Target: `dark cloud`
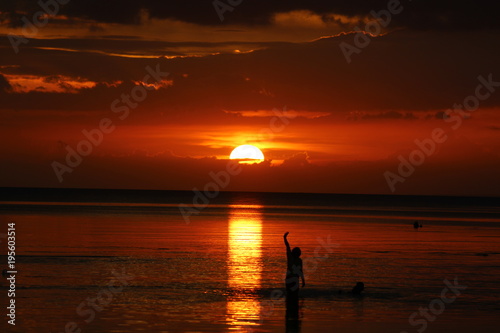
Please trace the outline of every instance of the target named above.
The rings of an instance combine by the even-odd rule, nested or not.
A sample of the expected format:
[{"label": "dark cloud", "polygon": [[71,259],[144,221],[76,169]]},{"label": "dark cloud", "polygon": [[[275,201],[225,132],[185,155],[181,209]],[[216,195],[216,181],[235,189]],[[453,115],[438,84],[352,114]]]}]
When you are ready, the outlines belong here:
[{"label": "dark cloud", "polygon": [[[61,49],[78,51],[89,54],[96,53],[102,54],[139,55],[158,56],[156,57],[188,56],[194,49],[198,55],[206,55],[218,52],[227,53],[234,51],[235,49],[244,50],[250,50],[268,47],[274,47],[289,44],[284,42],[243,42],[239,41],[227,42],[172,42],[145,40],[132,36],[114,36],[111,35],[98,38],[71,38],[49,39],[28,39],[28,43],[21,46],[22,50],[28,49],[47,48]],[[0,35],[0,47],[8,49],[12,47],[6,35]],[[10,58],[14,59],[21,54],[12,53]],[[8,58],[9,54],[2,54],[0,58]],[[65,53],[53,52],[54,57]],[[45,55],[50,53],[42,53]]]},{"label": "dark cloud", "polygon": [[301,168],[309,165],[309,156],[307,152],[302,152],[296,154],[289,158],[284,160],[282,167],[289,168]]},{"label": "dark cloud", "polygon": [[359,112],[351,112],[347,118],[347,120],[373,120],[388,119],[392,119],[396,120],[399,119],[412,120],[420,118],[414,113],[412,112],[403,112],[391,110],[392,111],[377,112],[373,113]]},{"label": "dark cloud", "polygon": [[[169,18],[189,22],[208,25],[220,25],[221,23],[213,5],[213,0],[159,0],[72,0],[66,5],[62,6],[61,13],[71,18],[78,18],[109,23],[138,24],[140,20],[140,13],[146,11],[152,18]],[[443,0],[439,1],[423,0],[414,1],[405,0],[401,1],[404,10],[400,14],[394,15],[391,23],[393,27],[408,27],[418,29],[443,28],[460,28],[464,29],[495,28],[500,27],[498,16],[500,9],[500,3],[493,1],[461,1]],[[364,16],[369,14],[372,10],[378,11],[387,8],[388,0],[371,0],[337,1],[324,0],[312,1],[294,0],[280,1],[254,0],[250,1],[246,0],[232,10],[225,13],[224,24],[264,25],[269,23],[274,14],[296,10],[308,10],[321,15],[331,13],[353,16],[359,15]],[[12,25],[20,25],[21,12],[28,12],[30,16],[39,9],[36,1],[15,1],[3,1],[0,6],[0,11],[9,13]]]},{"label": "dark cloud", "polygon": [[[73,48],[81,51],[73,52],[35,48],[46,42],[34,39],[21,53],[5,52],[0,55],[0,73],[14,75],[38,75],[43,76],[62,75],[74,78],[82,78],[102,83],[94,88],[82,90],[81,94],[59,94],[55,106],[51,94],[38,92],[29,95],[11,94],[4,98],[2,107],[9,108],[79,110],[108,109],[111,102],[133,88],[133,81],[141,80],[146,73],[146,66],[154,67],[159,64],[162,70],[170,73],[174,82],[173,86],[151,93],[141,106],[150,112],[160,112],[177,118],[190,118],[194,113],[210,113],[225,110],[268,110],[285,105],[295,110],[348,114],[352,111],[369,111],[373,118],[409,119],[411,111],[447,109],[474,93],[480,75],[486,78],[491,74],[495,82],[500,81],[500,47],[492,40],[498,40],[499,34],[495,32],[422,32],[400,31],[372,39],[369,45],[358,54],[353,54],[351,64],[347,64],[339,45],[343,42],[354,44],[352,34],[305,43],[269,44],[263,49],[248,54],[224,54],[202,57],[168,59],[159,57],[155,59],[118,57],[107,54],[89,53],[84,49],[104,47],[102,40],[70,40],[46,41],[50,47]],[[141,45],[157,52],[166,45],[132,40],[108,41],[113,52],[135,52]],[[500,94],[496,93],[480,103],[482,107],[500,106]],[[107,86],[105,82],[123,81],[122,86]]]},{"label": "dark cloud", "polygon": [[12,87],[8,81],[4,76],[0,74],[0,93],[3,92],[7,92],[11,90],[12,88]]}]

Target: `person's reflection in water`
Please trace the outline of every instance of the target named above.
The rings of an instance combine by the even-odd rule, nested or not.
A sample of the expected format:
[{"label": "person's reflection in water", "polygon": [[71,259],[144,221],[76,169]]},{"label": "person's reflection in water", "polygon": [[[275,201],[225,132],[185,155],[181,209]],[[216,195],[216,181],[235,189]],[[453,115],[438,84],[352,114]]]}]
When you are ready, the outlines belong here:
[{"label": "person's reflection in water", "polygon": [[291,251],[287,238],[289,232],[284,233],[284,240],[287,252],[287,270],[285,283],[286,287],[286,332],[300,332],[301,322],[299,316],[299,280],[302,279],[302,287],[305,287],[305,280],[303,270],[302,259],[300,258],[301,252],[300,248],[296,247]]},{"label": "person's reflection in water", "polygon": [[299,297],[291,296],[287,294],[286,297],[286,304],[285,325],[286,333],[301,333],[301,322],[299,310],[302,307],[299,304]]}]

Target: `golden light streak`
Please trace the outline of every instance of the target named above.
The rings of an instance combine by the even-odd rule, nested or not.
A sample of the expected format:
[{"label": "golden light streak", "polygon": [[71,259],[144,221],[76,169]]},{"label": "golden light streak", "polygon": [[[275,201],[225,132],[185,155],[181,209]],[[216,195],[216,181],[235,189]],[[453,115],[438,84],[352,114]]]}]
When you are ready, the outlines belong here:
[{"label": "golden light streak", "polygon": [[228,286],[231,292],[227,302],[227,312],[226,321],[236,329],[242,328],[243,325],[257,325],[260,317],[261,306],[255,291],[261,287],[262,263],[262,216],[260,210],[254,208],[262,206],[249,206],[230,206],[234,209],[230,212],[229,220],[228,259]]}]

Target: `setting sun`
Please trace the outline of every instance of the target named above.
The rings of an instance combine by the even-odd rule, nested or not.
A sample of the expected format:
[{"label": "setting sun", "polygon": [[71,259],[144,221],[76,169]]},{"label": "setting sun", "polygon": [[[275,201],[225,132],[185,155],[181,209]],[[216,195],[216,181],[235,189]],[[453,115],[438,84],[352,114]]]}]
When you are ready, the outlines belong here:
[{"label": "setting sun", "polygon": [[241,163],[259,163],[264,161],[264,156],[262,152],[258,147],[251,145],[242,145],[237,147],[232,151],[230,155],[230,159],[237,159]]}]

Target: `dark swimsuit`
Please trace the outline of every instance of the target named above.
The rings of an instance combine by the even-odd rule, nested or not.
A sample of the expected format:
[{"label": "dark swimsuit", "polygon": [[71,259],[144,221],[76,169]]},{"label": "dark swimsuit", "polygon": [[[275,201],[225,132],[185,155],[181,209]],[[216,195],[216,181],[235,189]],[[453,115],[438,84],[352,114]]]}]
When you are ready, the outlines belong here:
[{"label": "dark swimsuit", "polygon": [[294,258],[291,253],[287,253],[287,270],[285,282],[287,294],[294,294],[298,295],[299,289],[299,285],[300,273],[302,270],[302,258]]}]

